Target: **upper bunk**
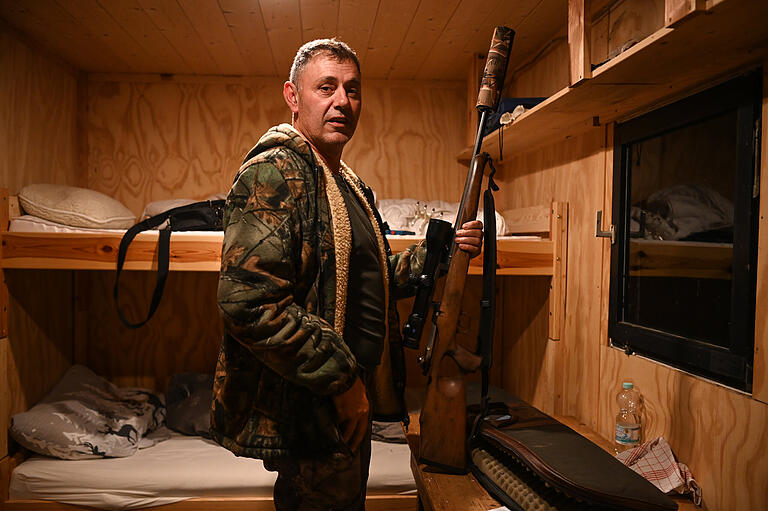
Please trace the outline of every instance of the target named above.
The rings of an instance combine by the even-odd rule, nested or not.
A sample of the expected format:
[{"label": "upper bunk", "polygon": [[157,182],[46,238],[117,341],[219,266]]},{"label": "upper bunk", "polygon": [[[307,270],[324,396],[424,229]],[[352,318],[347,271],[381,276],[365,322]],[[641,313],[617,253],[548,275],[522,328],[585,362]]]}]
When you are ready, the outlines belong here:
[{"label": "upper bunk", "polygon": [[[73,229],[69,232],[36,232],[8,231],[4,226],[2,235],[2,268],[24,269],[115,270],[119,245],[125,231],[115,230],[95,232],[84,232]],[[567,204],[555,202],[550,205],[503,212],[508,226],[517,236],[498,237],[498,250],[497,275],[530,275],[553,276],[565,271],[559,260],[566,242]],[[223,231],[192,231],[188,232],[174,232],[171,237],[169,271],[219,271]],[[159,230],[139,233],[128,248],[124,270],[157,270],[157,249]],[[388,240],[394,254],[423,239],[412,235],[389,235]],[[2,225],[19,216],[17,200],[3,192],[6,219]],[[482,257],[471,260],[469,274],[482,274]]]},{"label": "upper bunk", "polygon": [[[496,275],[515,276],[538,276],[551,277],[549,308],[549,338],[560,339],[564,319],[566,284],[568,203],[554,202],[546,205],[503,211],[507,232],[516,235],[498,237]],[[1,238],[0,269],[116,270],[118,250],[125,231],[117,230],[94,232],[30,232],[8,231],[9,222],[20,215],[17,198],[9,196],[6,189],[0,189],[0,234]],[[187,232],[175,232],[171,235],[169,254],[169,271],[219,272],[220,262],[223,232]],[[125,270],[157,271],[158,230],[139,233],[128,248],[124,265]],[[422,240],[419,236],[391,235],[388,239],[393,252],[397,253]],[[482,275],[483,257],[476,257],[470,261],[469,275]]]}]

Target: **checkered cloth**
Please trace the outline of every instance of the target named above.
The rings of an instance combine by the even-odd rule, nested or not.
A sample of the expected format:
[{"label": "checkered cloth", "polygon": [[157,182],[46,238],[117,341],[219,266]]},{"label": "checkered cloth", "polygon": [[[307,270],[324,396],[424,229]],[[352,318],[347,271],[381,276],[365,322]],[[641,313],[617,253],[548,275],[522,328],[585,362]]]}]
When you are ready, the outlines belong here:
[{"label": "checkered cloth", "polygon": [[682,494],[690,493],[692,499],[696,505],[701,505],[701,489],[694,479],[690,470],[685,464],[677,462],[668,444],[662,436],[619,454],[615,457],[637,473],[641,475],[665,493],[676,492]]}]

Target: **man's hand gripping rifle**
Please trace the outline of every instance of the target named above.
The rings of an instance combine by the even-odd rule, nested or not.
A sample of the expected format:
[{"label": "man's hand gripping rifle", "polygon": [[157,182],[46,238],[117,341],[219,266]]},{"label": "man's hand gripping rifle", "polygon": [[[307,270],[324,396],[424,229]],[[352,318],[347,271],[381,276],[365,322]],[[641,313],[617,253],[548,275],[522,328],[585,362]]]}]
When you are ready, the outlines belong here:
[{"label": "man's hand gripping rifle", "polygon": [[[478,130],[468,174],[455,224],[435,219],[430,220],[427,233],[427,258],[418,285],[413,311],[405,325],[403,332],[406,346],[417,349],[431,303],[433,307],[432,328],[425,354],[419,359],[423,370],[428,376],[427,391],[420,417],[420,438],[419,461],[439,470],[463,474],[466,470],[466,396],[463,374],[478,369],[483,359],[456,343],[455,337],[469,264],[469,255],[457,247],[454,241],[456,232],[466,222],[474,219],[477,212],[484,169],[489,157],[487,153],[480,153],[483,129],[487,114],[496,110],[503,85],[514,31],[506,27],[497,27],[494,33],[482,79],[477,104],[480,115]],[[447,271],[440,300],[432,303],[435,281]]]}]

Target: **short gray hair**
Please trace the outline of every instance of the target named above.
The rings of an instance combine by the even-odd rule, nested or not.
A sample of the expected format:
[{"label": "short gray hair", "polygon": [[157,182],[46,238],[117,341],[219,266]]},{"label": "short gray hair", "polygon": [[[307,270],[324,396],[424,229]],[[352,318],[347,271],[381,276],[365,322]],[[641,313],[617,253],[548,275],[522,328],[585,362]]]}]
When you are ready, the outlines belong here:
[{"label": "short gray hair", "polygon": [[345,43],[335,38],[329,39],[318,39],[306,43],[299,48],[293,62],[288,80],[298,86],[298,81],[300,76],[304,69],[312,59],[319,55],[326,55],[340,62],[351,61],[356,65],[358,72],[360,72],[360,65],[356,53]]}]

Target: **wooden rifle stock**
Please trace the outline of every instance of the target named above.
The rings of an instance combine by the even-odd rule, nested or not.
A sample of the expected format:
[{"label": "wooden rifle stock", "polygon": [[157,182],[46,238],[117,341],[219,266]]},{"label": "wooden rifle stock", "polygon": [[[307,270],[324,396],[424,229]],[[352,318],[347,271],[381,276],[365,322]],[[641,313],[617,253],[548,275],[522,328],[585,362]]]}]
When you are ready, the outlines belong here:
[{"label": "wooden rifle stock", "polygon": [[[426,395],[420,416],[420,436],[419,461],[437,470],[454,473],[466,473],[466,392],[463,374],[477,369],[482,362],[482,358],[468,351],[456,343],[455,335],[460,313],[470,259],[469,255],[452,242],[450,263],[444,285],[436,322],[436,337],[432,349]],[[477,106],[481,113],[479,127],[472,158],[453,233],[466,222],[474,219],[477,213],[484,168],[489,158],[487,153],[480,153],[483,129],[487,113],[495,109],[500,95],[514,32],[506,27],[497,27],[494,33],[481,85]]]}]

